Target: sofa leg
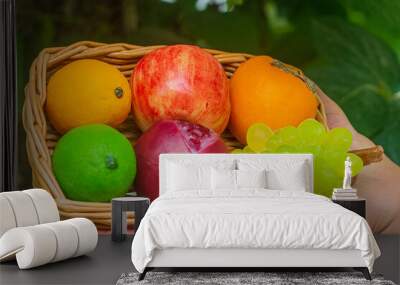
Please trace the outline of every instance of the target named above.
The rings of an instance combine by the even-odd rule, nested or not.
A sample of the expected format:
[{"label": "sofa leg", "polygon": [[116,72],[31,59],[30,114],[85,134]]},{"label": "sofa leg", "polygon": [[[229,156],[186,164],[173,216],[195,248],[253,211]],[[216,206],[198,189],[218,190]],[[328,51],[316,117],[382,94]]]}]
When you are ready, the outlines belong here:
[{"label": "sofa leg", "polygon": [[353,269],[356,269],[354,270],[360,271],[362,272],[366,280],[372,280],[370,273],[367,267],[358,267]]},{"label": "sofa leg", "polygon": [[143,272],[139,274],[138,281],[142,281],[145,277],[148,270],[146,267]]}]

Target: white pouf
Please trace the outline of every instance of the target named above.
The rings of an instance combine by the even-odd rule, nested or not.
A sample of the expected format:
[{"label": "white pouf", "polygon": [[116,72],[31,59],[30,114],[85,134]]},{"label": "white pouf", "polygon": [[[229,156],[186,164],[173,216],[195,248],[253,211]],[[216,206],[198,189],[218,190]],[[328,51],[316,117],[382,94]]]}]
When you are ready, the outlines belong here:
[{"label": "white pouf", "polygon": [[97,230],[95,226],[90,220],[83,218],[76,218],[68,220],[61,221],[48,224],[44,224],[26,227],[20,227],[9,230],[0,238],[0,261],[7,260],[16,255],[17,262],[20,269],[26,269],[39,266],[47,263],[60,261],[65,259],[82,255],[94,250],[97,244],[98,238]]},{"label": "white pouf", "polygon": [[97,229],[92,221],[85,218],[74,218],[72,219],[65,220],[66,223],[70,223],[74,227],[78,234],[79,240],[78,247],[74,255],[74,257],[82,255],[95,249],[98,241],[98,234]]},{"label": "white pouf", "polygon": [[38,218],[40,224],[55,222],[60,220],[59,214],[56,203],[52,197],[47,191],[40,189],[28,189],[21,192],[28,194],[32,200],[34,204]]},{"label": "white pouf", "polygon": [[12,207],[11,206],[9,200],[4,197],[0,195],[0,237],[6,232],[11,229],[17,227],[16,222]]},{"label": "white pouf", "polygon": [[51,262],[57,250],[57,242],[53,233],[50,229],[39,225],[34,226],[14,228],[6,232],[0,239],[0,260],[3,261],[3,259],[8,260],[13,259],[15,255],[20,269],[26,269],[42,265]]},{"label": "white pouf", "polygon": [[11,192],[2,192],[0,195],[8,200],[13,211],[17,227],[22,227],[35,225],[39,223],[38,216],[34,205],[32,200],[29,195],[21,191],[15,191]]},{"label": "white pouf", "polygon": [[83,218],[76,218],[63,221],[59,221],[60,218],[56,203],[52,197],[47,191],[40,189],[30,189],[23,191],[4,192],[0,193],[0,262],[16,258],[20,269],[26,269],[78,256],[83,255],[95,249],[98,241],[98,234],[94,223],[87,219]]},{"label": "white pouf", "polygon": [[69,258],[75,255],[78,248],[79,237],[77,231],[71,227],[70,223],[68,223],[64,222],[57,222],[45,224],[43,226],[48,228],[52,231],[56,238],[57,244],[57,250],[55,255],[51,261],[55,262]]}]

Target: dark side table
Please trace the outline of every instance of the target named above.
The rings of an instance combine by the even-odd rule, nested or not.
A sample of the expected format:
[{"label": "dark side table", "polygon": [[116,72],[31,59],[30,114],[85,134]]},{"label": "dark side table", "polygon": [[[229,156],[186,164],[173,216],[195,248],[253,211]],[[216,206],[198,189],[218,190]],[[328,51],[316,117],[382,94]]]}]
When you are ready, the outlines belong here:
[{"label": "dark side table", "polygon": [[112,198],[112,241],[121,241],[125,240],[127,232],[127,217],[126,213],[131,211],[135,213],[135,231],[138,229],[139,225],[147,210],[150,204],[150,199],[143,197],[122,197],[118,198]]},{"label": "dark side table", "polygon": [[333,202],[340,205],[345,208],[356,213],[364,218],[366,218],[366,200],[361,198],[353,200],[340,200],[332,199]]}]

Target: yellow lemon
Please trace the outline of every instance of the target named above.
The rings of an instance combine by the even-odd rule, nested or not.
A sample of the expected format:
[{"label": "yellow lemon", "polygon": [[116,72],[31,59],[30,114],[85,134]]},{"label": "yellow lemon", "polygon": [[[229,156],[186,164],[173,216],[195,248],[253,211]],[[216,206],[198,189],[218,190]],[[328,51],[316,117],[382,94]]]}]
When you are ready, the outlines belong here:
[{"label": "yellow lemon", "polygon": [[97,60],[89,59],[75,61],[63,67],[54,74],[50,79],[47,88],[47,96],[46,109],[47,115],[51,123],[59,133],[64,133],[71,129],[85,124],[102,123],[115,127],[124,121],[127,117],[131,108],[131,93],[129,84],[127,80],[119,70],[113,66]]}]

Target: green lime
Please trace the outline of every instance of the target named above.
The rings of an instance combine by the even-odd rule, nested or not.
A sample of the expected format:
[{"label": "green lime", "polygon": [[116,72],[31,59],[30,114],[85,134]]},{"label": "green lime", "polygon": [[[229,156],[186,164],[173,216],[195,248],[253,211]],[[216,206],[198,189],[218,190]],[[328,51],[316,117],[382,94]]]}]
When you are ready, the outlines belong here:
[{"label": "green lime", "polygon": [[66,133],[57,144],[52,157],[53,169],[56,178],[67,198],[72,200],[98,202],[109,202],[112,198],[122,196],[128,191],[136,175],[136,157],[131,143],[120,133],[111,127],[101,124],[92,124],[75,128]]}]

